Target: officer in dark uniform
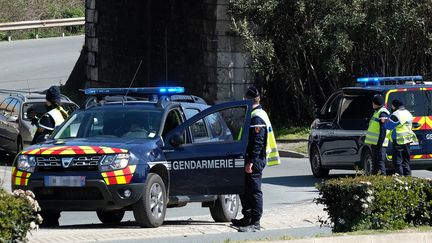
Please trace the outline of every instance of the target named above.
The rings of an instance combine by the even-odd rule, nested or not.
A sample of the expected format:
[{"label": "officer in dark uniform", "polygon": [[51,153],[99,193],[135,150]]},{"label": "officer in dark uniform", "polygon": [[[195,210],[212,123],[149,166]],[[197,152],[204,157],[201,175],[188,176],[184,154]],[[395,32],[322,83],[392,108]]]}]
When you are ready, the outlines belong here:
[{"label": "officer in dark uniform", "polygon": [[[266,145],[267,133],[265,121],[259,116],[252,116],[249,131],[249,137],[246,154],[245,163],[245,193],[240,196],[242,207],[242,213],[244,217],[241,219],[232,219],[232,225],[240,227],[238,232],[254,232],[260,230],[260,221],[263,210],[263,196],[261,188],[262,180],[262,173],[266,163]],[[246,91],[245,99],[251,99],[254,101],[253,110],[262,109],[260,105],[260,96],[258,91],[255,87],[251,87]]]},{"label": "officer in dark uniform", "polygon": [[57,126],[61,125],[68,116],[67,112],[61,107],[61,94],[59,86],[52,86],[47,90],[46,95],[46,104],[47,112],[39,119],[38,124],[38,128],[35,134],[31,144],[35,144],[42,141],[45,135],[50,135]]}]

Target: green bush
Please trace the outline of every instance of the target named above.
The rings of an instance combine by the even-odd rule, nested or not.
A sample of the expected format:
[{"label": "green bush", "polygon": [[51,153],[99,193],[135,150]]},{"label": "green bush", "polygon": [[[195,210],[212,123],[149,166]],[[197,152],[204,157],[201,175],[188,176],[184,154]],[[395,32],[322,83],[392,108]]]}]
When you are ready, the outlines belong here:
[{"label": "green bush", "polygon": [[411,226],[432,225],[431,208],[432,210],[432,183],[429,179],[425,179],[413,177],[401,177],[395,176],[391,177],[379,176],[358,176],[354,178],[342,178],[329,180],[317,185],[319,192],[319,198],[316,199],[317,203],[324,205],[329,217],[327,220],[321,220],[322,224],[332,225],[333,231],[338,232],[377,229],[396,230]]},{"label": "green bush", "polygon": [[21,190],[16,191],[12,194],[0,189],[0,242],[19,242],[26,241],[26,237],[29,230],[37,228],[43,219],[36,213],[40,210],[38,203],[34,200],[34,196],[32,192],[28,191],[25,192]]}]

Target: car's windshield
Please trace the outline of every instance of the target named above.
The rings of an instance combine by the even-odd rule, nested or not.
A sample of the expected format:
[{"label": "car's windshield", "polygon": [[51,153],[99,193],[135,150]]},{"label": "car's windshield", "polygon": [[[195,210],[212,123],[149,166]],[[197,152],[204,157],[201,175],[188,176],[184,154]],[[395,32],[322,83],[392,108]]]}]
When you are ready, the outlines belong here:
[{"label": "car's windshield", "polygon": [[[22,111],[22,116],[24,120],[30,120],[35,118],[37,119],[42,117],[47,111],[47,110],[45,102],[27,102],[29,103],[24,103]],[[69,113],[67,114],[71,114],[76,110],[77,106],[75,104],[71,103],[65,103],[61,106]]]},{"label": "car's windshield", "polygon": [[130,109],[100,109],[98,110],[92,110],[76,113],[66,121],[65,125],[54,135],[54,139],[77,138],[95,138],[99,137],[114,138],[141,139],[154,138],[158,133],[160,127],[162,112],[158,110],[153,110],[139,109],[134,110]]}]

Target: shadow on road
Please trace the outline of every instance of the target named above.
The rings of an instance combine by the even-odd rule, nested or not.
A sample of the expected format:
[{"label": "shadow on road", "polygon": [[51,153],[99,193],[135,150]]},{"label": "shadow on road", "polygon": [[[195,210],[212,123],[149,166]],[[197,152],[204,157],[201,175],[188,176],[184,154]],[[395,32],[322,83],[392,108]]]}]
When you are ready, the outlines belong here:
[{"label": "shadow on road", "polygon": [[[284,186],[293,187],[314,187],[316,183],[320,183],[324,179],[315,178],[314,176],[310,175],[300,175],[296,176],[291,176],[277,177],[263,178],[263,183],[267,183],[268,184]],[[336,178],[349,177],[353,177],[356,175],[354,174],[337,174],[333,175],[329,175],[328,179]]]},{"label": "shadow on road", "polygon": [[[76,229],[125,229],[123,228],[132,229],[142,229],[133,221],[128,221],[126,222],[122,222],[118,224],[89,224],[75,225],[71,225],[55,227],[41,227],[41,229],[57,229],[61,230]],[[159,227],[174,226],[201,226],[205,225],[218,226],[225,226],[230,227],[225,224],[221,223],[215,223],[214,221],[184,220],[168,220],[163,222],[165,223]]]}]

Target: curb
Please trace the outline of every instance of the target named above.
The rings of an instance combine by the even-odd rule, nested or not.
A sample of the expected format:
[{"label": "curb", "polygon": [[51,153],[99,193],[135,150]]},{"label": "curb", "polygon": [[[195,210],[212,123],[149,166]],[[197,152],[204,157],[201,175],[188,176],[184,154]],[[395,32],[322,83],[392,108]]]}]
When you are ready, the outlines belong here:
[{"label": "curb", "polygon": [[276,139],[276,142],[279,143],[295,143],[304,142],[308,142],[308,139]]},{"label": "curb", "polygon": [[[381,243],[385,242],[398,243],[428,243],[432,242],[432,232],[414,232],[412,233],[402,233],[380,234],[371,235],[343,236],[326,237],[318,238],[314,238],[293,240],[275,241],[269,241],[272,243],[360,243]],[[260,241],[256,241],[255,243],[260,243]]]},{"label": "curb", "polygon": [[292,151],[288,150],[280,150],[278,151],[280,156],[282,157],[295,158],[308,158],[308,155]]}]

